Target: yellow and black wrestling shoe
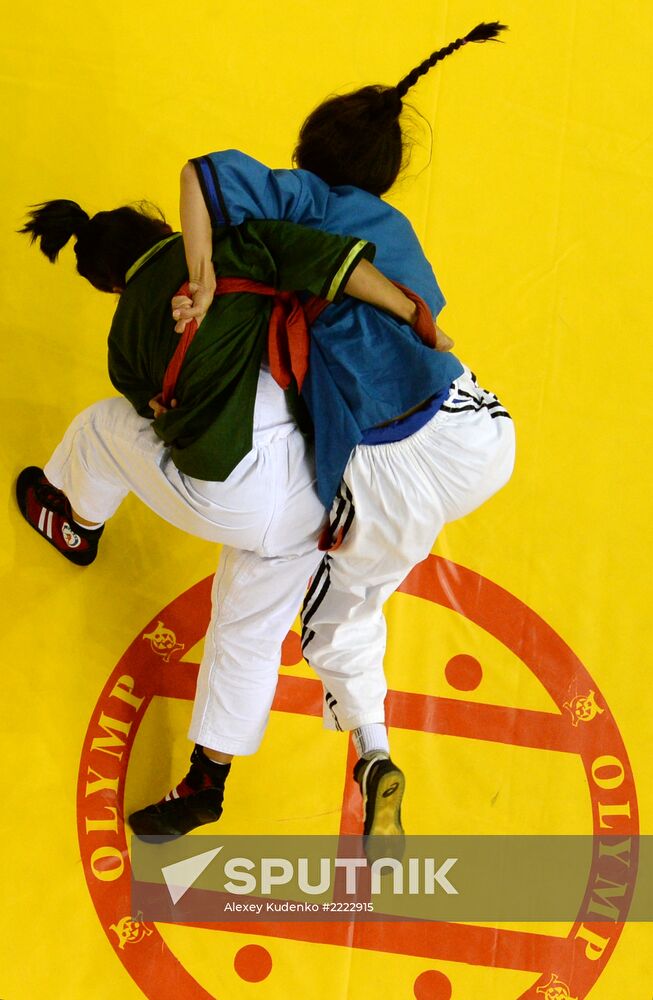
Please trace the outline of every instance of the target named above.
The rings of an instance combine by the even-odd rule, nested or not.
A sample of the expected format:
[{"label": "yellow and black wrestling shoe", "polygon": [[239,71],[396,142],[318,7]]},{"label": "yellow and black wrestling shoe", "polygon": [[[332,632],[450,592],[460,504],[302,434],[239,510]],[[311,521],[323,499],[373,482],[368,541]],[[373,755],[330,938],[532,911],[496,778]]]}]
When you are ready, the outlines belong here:
[{"label": "yellow and black wrestling shoe", "polygon": [[405,778],[403,773],[384,752],[378,752],[368,757],[362,757],[354,767],[354,778],[361,788],[364,808],[364,822],[363,835],[366,855],[370,861],[383,856],[402,858],[404,849],[404,832],[401,821],[401,807],[405,786]]}]

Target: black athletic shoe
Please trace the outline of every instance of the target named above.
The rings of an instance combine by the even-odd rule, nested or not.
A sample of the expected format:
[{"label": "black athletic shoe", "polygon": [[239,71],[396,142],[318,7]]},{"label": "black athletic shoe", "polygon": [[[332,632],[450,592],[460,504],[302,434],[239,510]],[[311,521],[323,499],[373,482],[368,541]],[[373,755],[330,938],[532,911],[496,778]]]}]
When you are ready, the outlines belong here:
[{"label": "black athletic shoe", "polygon": [[16,483],[16,495],[19,508],[26,521],[47,541],[68,560],[78,565],[89,565],[96,558],[99,540],[105,528],[91,529],[85,528],[74,521],[70,504],[64,493],[48,482],[41,468],[36,467],[28,467],[21,472]]},{"label": "black athletic shoe", "polygon": [[161,839],[174,840],[201,825],[217,821],[221,816],[225,781],[230,769],[230,765],[217,764],[205,756],[201,747],[196,746],[191,756],[191,767],[185,778],[160,801],[133,813],[128,818],[133,833],[140,837],[156,836]]},{"label": "black athletic shoe", "polygon": [[364,805],[364,826],[363,833],[365,850],[368,860],[372,861],[379,857],[387,856],[399,858],[403,857],[404,847],[404,832],[401,822],[401,806],[405,785],[405,778],[403,773],[386,755],[369,758],[361,758],[354,767],[354,778],[360,786]]}]

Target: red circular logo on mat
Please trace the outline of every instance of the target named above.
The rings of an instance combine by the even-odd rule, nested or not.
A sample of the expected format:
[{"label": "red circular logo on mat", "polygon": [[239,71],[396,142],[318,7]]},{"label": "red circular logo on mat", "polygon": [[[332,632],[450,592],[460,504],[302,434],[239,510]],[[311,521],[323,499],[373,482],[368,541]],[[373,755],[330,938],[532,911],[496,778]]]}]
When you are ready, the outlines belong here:
[{"label": "red circular logo on mat", "polygon": [[[532,972],[539,977],[518,1000],[579,1000],[586,997],[613,952],[630,905],[637,869],[638,811],[633,775],[617,725],[595,682],[573,652],[545,622],[515,597],[475,572],[432,555],[412,571],[399,591],[455,611],[499,640],[531,670],[556,704],[558,714],[390,690],[386,704],[389,724],[393,727],[579,755],[585,772],[593,815],[594,862],[576,922],[566,937],[455,923],[421,924],[418,936],[411,923],[229,923],[208,925],[217,931],[307,941],[451,962]],[[179,962],[156,928],[131,913],[131,874],[123,812],[124,784],[135,735],[154,696],[193,699],[198,666],[179,658],[201,640],[210,621],[210,577],[179,596],[146,625],[121,658],[101,694],[85,738],[80,765],[77,796],[79,844],[87,883],[104,932],[127,970],[149,1000],[213,1000],[212,996]],[[600,873],[600,846],[608,835],[628,843],[629,860],[620,894],[618,920],[593,921],[592,899]],[[283,674],[280,678],[273,710],[322,716],[322,686],[317,680]],[[254,985],[273,973],[273,942],[269,950],[257,944],[234,948],[234,968],[241,979]],[[474,690],[481,683],[482,667],[475,658],[463,652],[449,659],[444,673],[450,685],[461,692]],[[417,1000],[448,1000],[453,991],[445,973],[435,969],[422,972],[412,985]],[[360,809],[348,766],[344,785],[341,833],[359,833]],[[295,663],[302,657],[293,632],[286,641],[284,662]]]}]

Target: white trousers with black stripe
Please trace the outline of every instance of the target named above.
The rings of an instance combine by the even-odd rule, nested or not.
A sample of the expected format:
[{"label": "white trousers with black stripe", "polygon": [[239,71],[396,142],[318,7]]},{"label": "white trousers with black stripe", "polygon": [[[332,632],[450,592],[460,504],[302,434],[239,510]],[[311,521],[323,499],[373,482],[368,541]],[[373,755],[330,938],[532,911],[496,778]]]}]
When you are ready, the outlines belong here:
[{"label": "white trousers with black stripe", "polygon": [[515,438],[512,420],[496,397],[480,387],[468,369],[454,383],[445,404],[423,428],[402,441],[379,445],[360,445],[353,452],[331,514],[333,536],[343,529],[342,545],[324,557],[304,602],[302,642],[305,657],[321,678],[325,692],[324,715],[326,727],[347,730],[384,720],[384,702],[387,689],[382,665],[387,641],[383,605],[412,568],[429,554],[442,526],[473,511],[509,480],[514,464]]}]

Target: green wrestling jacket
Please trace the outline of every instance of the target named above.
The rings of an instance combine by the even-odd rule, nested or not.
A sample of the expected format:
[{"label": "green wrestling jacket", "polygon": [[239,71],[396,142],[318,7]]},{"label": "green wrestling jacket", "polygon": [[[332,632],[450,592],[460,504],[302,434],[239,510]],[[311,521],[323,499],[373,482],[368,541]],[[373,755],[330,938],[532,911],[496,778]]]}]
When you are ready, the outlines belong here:
[{"label": "green wrestling jacket", "polygon": [[[183,473],[201,480],[223,481],[252,447],[253,416],[259,371],[265,355],[272,299],[251,293],[232,293],[216,297],[188,350],[176,386],[177,407],[152,421],[155,432],[170,447],[172,460]],[[108,339],[110,380],[143,417],[152,417],[149,401],[161,391],[164,374],[179,340],[171,313],[171,298],[188,278],[182,238],[178,233],[160,242],[132,265],[114,317]],[[213,260],[217,277],[248,277],[283,291],[303,290],[331,301],[339,301],[353,268],[363,258],[373,260],[375,245],[354,238],[331,235],[289,223],[258,221],[235,227],[220,227],[214,231]]]}]

